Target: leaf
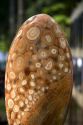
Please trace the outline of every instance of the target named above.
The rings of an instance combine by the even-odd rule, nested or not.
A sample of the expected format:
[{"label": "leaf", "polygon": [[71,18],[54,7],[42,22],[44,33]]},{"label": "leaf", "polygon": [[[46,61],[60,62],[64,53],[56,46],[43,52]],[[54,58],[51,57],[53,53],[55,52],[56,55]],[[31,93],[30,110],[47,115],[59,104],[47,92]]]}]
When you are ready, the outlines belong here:
[{"label": "leaf", "polygon": [[60,14],[53,17],[58,23],[63,23],[67,25],[69,25],[71,23],[70,18],[64,15]]},{"label": "leaf", "polygon": [[49,7],[45,7],[43,10],[44,13],[48,13],[52,11],[56,11],[54,12],[58,11],[63,10],[66,8],[65,4],[61,3],[57,3],[57,4],[52,5]]}]

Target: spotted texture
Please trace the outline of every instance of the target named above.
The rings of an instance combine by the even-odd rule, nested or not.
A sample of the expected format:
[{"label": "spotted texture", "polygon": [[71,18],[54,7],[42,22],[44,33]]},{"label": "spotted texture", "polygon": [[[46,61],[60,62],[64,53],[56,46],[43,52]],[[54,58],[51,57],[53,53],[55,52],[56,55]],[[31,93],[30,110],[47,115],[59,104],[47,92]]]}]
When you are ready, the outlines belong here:
[{"label": "spotted texture", "polygon": [[6,66],[5,83],[5,92],[7,117],[8,119],[9,125],[56,125],[62,125],[68,104],[69,104],[71,94],[72,86],[72,61],[69,46],[66,39],[64,34],[61,30],[58,24],[49,16],[45,14],[41,14],[34,16],[27,20],[20,28],[13,41],[10,49]]}]

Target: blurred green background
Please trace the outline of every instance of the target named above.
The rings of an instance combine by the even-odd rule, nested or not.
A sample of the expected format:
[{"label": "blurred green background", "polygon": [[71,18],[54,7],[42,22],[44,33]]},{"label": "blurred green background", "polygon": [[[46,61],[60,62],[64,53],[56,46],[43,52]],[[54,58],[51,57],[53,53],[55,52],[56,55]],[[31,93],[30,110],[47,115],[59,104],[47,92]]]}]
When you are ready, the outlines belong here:
[{"label": "blurred green background", "polygon": [[2,0],[0,4],[0,50],[4,52],[8,51],[11,43],[11,41],[18,28],[22,23],[23,22],[28,18],[36,14],[41,13],[46,13],[50,15],[63,27],[66,32],[66,34],[69,38],[70,33],[70,29],[71,21],[70,16],[73,10],[77,5],[80,1],[81,0],[73,0],[75,1],[67,0],[29,0],[31,1],[25,0]]}]

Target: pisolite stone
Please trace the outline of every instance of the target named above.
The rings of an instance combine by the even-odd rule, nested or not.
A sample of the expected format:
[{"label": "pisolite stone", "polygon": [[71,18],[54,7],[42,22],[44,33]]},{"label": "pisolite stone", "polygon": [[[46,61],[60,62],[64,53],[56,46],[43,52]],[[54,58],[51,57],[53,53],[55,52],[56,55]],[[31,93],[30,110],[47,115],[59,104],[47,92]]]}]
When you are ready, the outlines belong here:
[{"label": "pisolite stone", "polygon": [[45,14],[40,14],[32,17],[25,21],[18,31],[12,43],[9,53],[6,66],[5,81],[5,93],[6,107],[7,117],[9,124],[10,125],[61,125],[65,122],[64,121],[71,96],[73,79],[72,78],[72,59],[70,49],[66,38],[63,32],[58,24],[49,16]]}]

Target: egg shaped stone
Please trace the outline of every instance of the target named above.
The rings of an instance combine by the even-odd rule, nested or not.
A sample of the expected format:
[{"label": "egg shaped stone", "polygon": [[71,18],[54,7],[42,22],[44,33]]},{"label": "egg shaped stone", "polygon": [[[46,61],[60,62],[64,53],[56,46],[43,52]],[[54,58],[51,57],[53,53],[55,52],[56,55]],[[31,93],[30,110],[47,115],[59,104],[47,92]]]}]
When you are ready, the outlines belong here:
[{"label": "egg shaped stone", "polygon": [[71,96],[73,82],[72,65],[72,59],[70,49],[66,38],[63,31],[61,29],[59,25],[53,19],[53,18],[48,15],[44,14],[39,14],[30,18],[26,21],[23,24],[18,31],[14,39],[10,48],[6,65],[5,82],[5,93],[6,107],[7,117],[9,125],[62,125],[64,122]]}]

